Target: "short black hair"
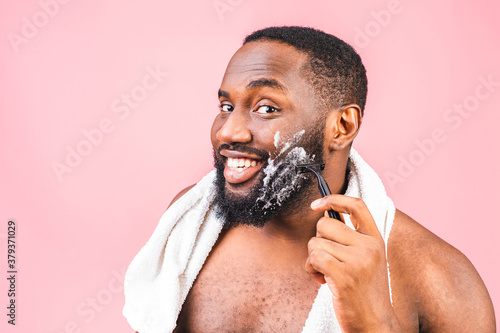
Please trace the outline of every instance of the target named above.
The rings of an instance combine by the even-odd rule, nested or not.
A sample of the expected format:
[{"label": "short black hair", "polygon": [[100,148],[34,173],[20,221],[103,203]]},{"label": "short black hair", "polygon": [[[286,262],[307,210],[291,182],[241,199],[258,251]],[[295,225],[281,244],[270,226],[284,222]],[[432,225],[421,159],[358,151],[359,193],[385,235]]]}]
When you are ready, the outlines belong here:
[{"label": "short black hair", "polygon": [[338,108],[351,103],[358,104],[363,115],[366,101],[367,89],[367,82],[366,71],[360,57],[351,46],[338,38],[319,30],[307,27],[291,26],[281,26],[262,29],[254,32],[245,38],[243,44],[254,41],[275,41],[288,44],[305,53],[309,56],[310,60],[306,65],[306,73],[314,88],[318,93],[323,106],[329,108],[333,107]]}]

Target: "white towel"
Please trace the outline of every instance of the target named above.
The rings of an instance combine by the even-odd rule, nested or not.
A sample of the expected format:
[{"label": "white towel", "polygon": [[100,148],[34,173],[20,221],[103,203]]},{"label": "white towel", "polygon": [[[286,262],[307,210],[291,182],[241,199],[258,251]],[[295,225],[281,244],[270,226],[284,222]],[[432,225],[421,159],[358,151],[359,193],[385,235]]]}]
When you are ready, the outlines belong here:
[{"label": "white towel", "polygon": [[[220,233],[222,225],[216,218],[212,204],[214,191],[213,181],[215,177],[215,170],[207,175],[195,186],[178,200],[164,213],[151,237],[130,264],[125,277],[124,291],[126,300],[123,312],[132,328],[141,333],[167,333],[172,332],[183,304],[195,280]],[[375,172],[359,155],[355,150],[351,149],[349,164],[350,171],[346,195],[363,199],[370,211],[387,246],[387,242],[395,214],[394,204],[387,196],[383,184]],[[341,332],[333,310],[332,295],[327,285],[321,285],[302,332]],[[346,224],[353,228],[348,215],[344,214]]]}]

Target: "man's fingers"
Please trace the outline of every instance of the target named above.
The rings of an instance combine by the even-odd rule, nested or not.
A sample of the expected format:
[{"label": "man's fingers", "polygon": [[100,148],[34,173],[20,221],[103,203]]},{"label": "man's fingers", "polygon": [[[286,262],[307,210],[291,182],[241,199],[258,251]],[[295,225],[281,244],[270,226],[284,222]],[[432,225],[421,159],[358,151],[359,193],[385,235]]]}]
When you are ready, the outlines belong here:
[{"label": "man's fingers", "polygon": [[309,252],[308,258],[306,262],[306,271],[314,277],[318,272],[324,275],[330,272],[339,272],[341,268],[342,263],[324,250],[320,248],[316,248]]},{"label": "man's fingers", "polygon": [[347,261],[351,256],[349,251],[348,246],[340,244],[330,240],[324,238],[318,237],[314,237],[309,240],[308,245],[308,250],[309,256],[315,249],[320,249],[336,259],[341,262]]},{"label": "man's fingers", "polygon": [[333,194],[316,200],[311,204],[311,208],[316,211],[320,211],[332,209],[340,213],[345,213],[350,215],[350,219],[357,231],[366,234],[379,234],[378,229],[369,210],[363,200],[356,198],[338,194]]},{"label": "man's fingers", "polygon": [[[341,223],[345,223],[345,220],[342,214],[339,214],[340,219],[337,221],[343,222]],[[324,214],[325,217],[330,217],[329,214],[329,212],[327,211],[325,211]]]},{"label": "man's fingers", "polygon": [[305,268],[308,273],[319,283],[322,284],[327,283],[323,274],[315,270],[309,262],[309,257],[306,261]]},{"label": "man's fingers", "polygon": [[328,239],[344,245],[351,245],[355,244],[357,234],[349,227],[342,222],[328,217],[322,217],[318,222],[316,228],[316,237],[320,237]]}]

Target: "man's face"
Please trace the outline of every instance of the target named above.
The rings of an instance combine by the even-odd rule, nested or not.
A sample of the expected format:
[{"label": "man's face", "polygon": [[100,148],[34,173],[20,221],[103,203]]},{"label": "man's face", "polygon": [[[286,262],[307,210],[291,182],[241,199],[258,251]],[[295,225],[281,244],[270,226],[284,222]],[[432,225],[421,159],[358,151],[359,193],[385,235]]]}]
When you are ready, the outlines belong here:
[{"label": "man's face", "polygon": [[217,192],[215,201],[220,215],[227,226],[242,223],[262,226],[264,222],[284,211],[291,212],[291,205],[296,207],[302,193],[310,188],[312,184],[311,178],[295,173],[295,164],[322,162],[323,154],[323,138],[324,120],[315,106],[319,104],[313,88],[301,72],[302,65],[308,60],[306,55],[286,44],[274,42],[250,42],[238,50],[229,63],[219,91],[220,112],[214,121],[211,134],[217,178],[216,182]]}]

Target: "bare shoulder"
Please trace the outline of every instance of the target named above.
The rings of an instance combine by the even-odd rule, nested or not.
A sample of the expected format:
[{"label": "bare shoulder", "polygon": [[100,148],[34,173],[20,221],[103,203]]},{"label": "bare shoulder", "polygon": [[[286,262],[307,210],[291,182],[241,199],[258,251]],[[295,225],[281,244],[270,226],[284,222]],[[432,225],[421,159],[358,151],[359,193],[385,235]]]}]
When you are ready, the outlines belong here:
[{"label": "bare shoulder", "polygon": [[169,207],[180,198],[192,188],[197,184],[194,184],[187,187],[182,190],[175,196],[171,202],[168,207]]},{"label": "bare shoulder", "polygon": [[482,280],[470,261],[458,250],[419,224],[410,217],[398,210],[396,214],[388,245],[388,258],[393,294],[394,307],[418,319],[419,327],[421,332],[495,332],[495,321],[493,308],[490,297]]}]

